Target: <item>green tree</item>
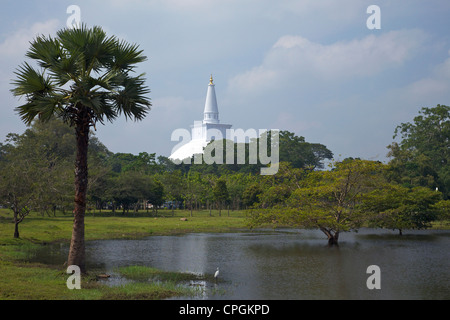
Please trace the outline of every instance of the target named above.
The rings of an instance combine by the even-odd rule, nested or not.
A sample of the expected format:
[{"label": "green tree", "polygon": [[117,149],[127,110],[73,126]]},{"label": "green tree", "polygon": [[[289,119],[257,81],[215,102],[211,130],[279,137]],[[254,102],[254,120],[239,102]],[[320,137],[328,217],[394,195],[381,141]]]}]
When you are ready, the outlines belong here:
[{"label": "green tree", "polygon": [[143,202],[152,204],[152,209],[157,215],[157,211],[160,206],[164,203],[165,195],[165,190],[163,184],[159,180],[154,177],[149,177],[148,184],[144,190],[143,195]]},{"label": "green tree", "polygon": [[242,203],[242,197],[245,190],[250,181],[254,181],[253,177],[249,174],[237,173],[226,174],[221,176],[226,180],[226,183],[230,199],[231,206],[232,210],[239,210]]},{"label": "green tree", "polygon": [[88,180],[88,149],[90,128],[95,127],[98,122],[102,123],[106,120],[111,122],[123,113],[127,119],[141,120],[145,117],[151,104],[146,95],[150,92],[145,85],[143,75],[133,75],[136,64],[147,60],[137,45],[132,45],[113,36],[107,37],[106,33],[99,27],[88,28],[84,25],[79,28],[59,30],[55,38],[40,36],[33,40],[26,56],[36,62],[41,69],[36,69],[26,62],[17,69],[12,91],[15,96],[26,98],[26,103],[16,108],[22,120],[29,125],[36,118],[44,122],[54,117],[60,118],[75,128],[76,145],[75,172],[75,204],[73,229],[68,259],[68,265],[78,265],[83,273],[86,272],[85,260],[84,221]]},{"label": "green tree", "polygon": [[13,211],[14,233],[14,238],[19,238],[19,225],[30,213],[33,207],[36,203],[36,187],[34,184],[35,175],[39,173],[32,159],[28,159],[15,155],[8,155],[9,161],[3,161],[0,165],[0,204],[11,209]]},{"label": "green tree", "polygon": [[242,197],[243,203],[247,208],[253,206],[259,202],[259,196],[263,193],[263,189],[261,187],[259,183],[251,183],[244,191]]},{"label": "green tree", "polygon": [[433,190],[437,187],[443,193],[445,198],[450,198],[450,107],[443,105],[437,105],[436,107],[430,108],[424,107],[419,111],[419,115],[414,118],[412,123],[403,123],[396,128],[394,138],[400,137],[400,143],[394,142],[388,147],[390,151],[387,155],[393,158],[390,162],[391,168],[391,178],[400,183],[410,187],[417,186],[422,186],[432,188]]},{"label": "green tree", "polygon": [[258,198],[260,207],[265,208],[270,208],[279,205],[283,205],[288,198],[290,197],[291,193],[288,186],[282,184],[276,185],[270,187],[260,194]]},{"label": "green tree", "polygon": [[87,197],[90,205],[97,209],[101,211],[103,207],[107,202],[112,200],[108,191],[111,187],[110,188],[110,183],[112,183],[114,173],[111,168],[106,162],[102,160],[98,153],[89,156],[89,183],[87,193]]},{"label": "green tree", "polygon": [[141,174],[140,172],[130,170],[121,173],[120,175],[112,179],[109,184],[110,188],[107,192],[116,204],[121,206],[123,214],[128,213],[131,208],[134,212],[138,210],[138,204],[149,201],[159,206],[162,202],[162,191],[157,189],[150,176]]},{"label": "green tree", "polygon": [[[65,138],[67,126],[62,125],[62,122],[53,121],[45,128],[36,123],[21,135],[11,133],[7,135],[7,143],[2,149],[2,158],[0,162],[0,202],[14,212],[13,218],[15,225],[14,237],[19,238],[19,224],[33,211],[48,212],[55,211],[56,207],[60,207],[66,199],[68,187],[73,180],[67,179],[68,169],[67,160],[71,155],[71,146]],[[55,141],[59,140],[59,144]]]},{"label": "green tree", "polygon": [[223,207],[223,206],[229,199],[229,195],[226,183],[227,182],[223,179],[218,179],[215,184],[213,190],[213,197],[219,210],[219,215],[221,215],[221,211]]},{"label": "green tree", "polygon": [[165,197],[167,200],[172,202],[171,208],[173,214],[174,212],[175,206],[183,200],[183,191],[185,187],[185,183],[184,176],[180,170],[175,170],[171,172],[163,172],[157,175],[157,179],[161,182],[164,187]]},{"label": "green tree", "polygon": [[34,121],[31,127],[19,136],[16,145],[16,149],[24,156],[34,160],[36,168],[39,171],[39,175],[35,175],[33,183],[36,187],[36,202],[33,208],[42,213],[55,213],[56,209],[64,209],[73,199],[73,172],[70,167],[74,160],[75,154],[75,145],[71,128],[60,120],[53,119],[44,124],[38,121]]},{"label": "green tree", "polygon": [[436,203],[433,205],[433,209],[436,210],[436,211],[438,215],[438,219],[441,220],[447,221],[450,220],[450,200],[440,200],[440,201]]},{"label": "green tree", "polygon": [[397,229],[401,236],[404,229],[425,229],[431,227],[430,223],[438,218],[439,208],[434,206],[441,198],[442,194],[426,187],[419,187],[409,188],[394,184],[386,184],[379,188],[369,193],[365,199],[362,210],[374,212],[374,219],[371,220],[371,225],[378,227],[393,229]]},{"label": "green tree", "polygon": [[299,188],[295,189],[285,203],[281,201],[278,205],[265,210],[255,208],[250,225],[254,226],[264,223],[272,223],[295,226],[305,228],[318,228],[327,236],[329,245],[336,245],[341,232],[359,228],[369,217],[367,213],[359,208],[367,193],[377,187],[384,167],[381,163],[363,160],[348,160],[335,164],[334,170],[310,172],[306,178],[302,180]]},{"label": "green tree", "polygon": [[141,172],[147,174],[154,172],[156,167],[155,153],[149,154],[146,152],[142,152],[137,155],[134,155],[130,153],[117,153],[111,156],[108,160],[112,167],[112,171],[119,173],[123,171],[133,170]]},{"label": "green tree", "polygon": [[297,168],[309,168],[313,169],[317,168],[322,169],[324,166],[323,160],[327,159],[332,159],[333,153],[322,144],[306,142],[304,137],[295,135],[294,133],[287,131],[280,131],[279,138],[279,153],[280,161],[291,163],[292,167]]},{"label": "green tree", "polygon": [[185,182],[183,190],[183,199],[184,197],[186,207],[189,207],[191,216],[193,215],[193,211],[194,207],[198,209],[203,199],[206,199],[207,195],[206,196],[207,190],[207,182],[204,178],[200,172],[194,171],[189,171],[185,177]]},{"label": "green tree", "polygon": [[[9,143],[4,149],[5,157],[7,153],[16,154],[20,154],[34,163],[35,169],[39,171],[39,175],[34,175],[33,185],[36,186],[35,191],[36,202],[33,207],[34,210],[44,214],[55,213],[56,209],[64,211],[73,207],[73,189],[74,179],[72,166],[74,162],[76,149],[75,142],[73,136],[73,130],[61,120],[54,118],[45,123],[38,121],[34,121],[30,128],[26,129],[23,134],[9,134],[7,138]],[[101,144],[95,136],[91,133],[89,148],[90,177],[89,190],[90,193],[95,190],[99,180],[109,169],[104,163],[111,153]]]}]

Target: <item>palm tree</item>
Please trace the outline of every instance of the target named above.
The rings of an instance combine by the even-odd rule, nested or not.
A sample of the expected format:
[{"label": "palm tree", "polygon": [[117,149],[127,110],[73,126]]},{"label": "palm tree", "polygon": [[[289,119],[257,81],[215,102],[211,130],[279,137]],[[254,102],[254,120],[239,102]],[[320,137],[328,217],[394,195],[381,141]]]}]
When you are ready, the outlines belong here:
[{"label": "palm tree", "polygon": [[46,122],[53,117],[59,117],[75,128],[77,148],[75,163],[75,180],[74,223],[67,265],[77,265],[85,273],[84,219],[86,203],[86,194],[88,182],[88,161],[87,156],[90,128],[96,126],[97,122],[103,124],[105,120],[112,122],[123,113],[126,119],[142,120],[150,109],[150,99],[145,96],[151,91],[144,85],[144,74],[134,75],[135,65],[147,59],[137,45],[127,43],[113,36],[107,37],[105,32],[99,27],[88,28],[84,24],[80,28],[59,30],[55,38],[40,36],[33,40],[26,56],[36,62],[38,67],[34,68],[25,61],[15,72],[17,77],[13,82],[12,93],[16,96],[25,98],[25,104],[15,108],[22,120],[29,126],[34,120]]}]

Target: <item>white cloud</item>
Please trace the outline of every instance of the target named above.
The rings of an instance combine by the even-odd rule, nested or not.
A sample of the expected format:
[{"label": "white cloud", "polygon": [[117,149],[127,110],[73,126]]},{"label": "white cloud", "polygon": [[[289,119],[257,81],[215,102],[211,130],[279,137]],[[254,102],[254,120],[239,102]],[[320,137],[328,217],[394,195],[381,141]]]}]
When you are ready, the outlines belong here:
[{"label": "white cloud", "polygon": [[445,61],[435,66],[428,76],[427,75],[420,79],[408,84],[401,88],[395,88],[389,91],[388,96],[392,99],[396,99],[400,96],[407,105],[412,105],[416,107],[427,106],[432,106],[436,104],[450,104],[450,93],[448,89],[450,86],[450,56]]},{"label": "white cloud", "polygon": [[[438,65],[435,69],[433,73],[437,78],[450,80],[450,58],[448,57],[444,62]],[[450,51],[449,49],[448,53],[450,57]]]},{"label": "white cloud", "polygon": [[44,22],[38,22],[27,28],[25,27],[17,30],[6,38],[0,43],[0,54],[3,58],[19,56],[23,57],[25,53],[29,47],[31,41],[38,35],[42,34],[46,36],[50,35],[50,34],[54,35],[55,33],[61,26],[60,22],[56,19],[52,19]]},{"label": "white cloud", "polygon": [[253,91],[258,89],[265,90],[277,84],[284,85],[292,81],[310,83],[313,79],[328,82],[342,81],[358,77],[364,77],[376,75],[387,69],[400,66],[416,54],[427,37],[421,30],[402,30],[388,32],[378,36],[370,35],[363,38],[350,41],[344,41],[326,45],[314,42],[300,36],[287,35],[279,38],[269,51],[260,65],[234,77],[229,83],[233,90]]},{"label": "white cloud", "polygon": [[26,60],[25,54],[29,47],[32,40],[39,34],[44,34],[46,35],[55,33],[60,25],[58,20],[53,19],[42,22],[37,22],[28,27],[23,27],[17,30],[6,37],[0,40],[0,70],[0,95],[2,103],[0,105],[0,140],[3,140],[7,133],[11,132],[20,133],[24,130],[25,126],[15,112],[14,108],[24,101],[20,101],[13,97],[10,91],[11,87],[10,82],[14,76],[13,72],[21,62]]}]

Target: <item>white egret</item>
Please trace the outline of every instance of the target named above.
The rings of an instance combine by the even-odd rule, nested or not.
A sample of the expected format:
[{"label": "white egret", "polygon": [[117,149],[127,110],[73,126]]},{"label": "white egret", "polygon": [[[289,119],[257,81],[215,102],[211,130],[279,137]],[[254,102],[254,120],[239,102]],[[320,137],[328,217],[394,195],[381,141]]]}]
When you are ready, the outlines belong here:
[{"label": "white egret", "polygon": [[219,275],[219,267],[217,267],[217,269],[214,275],[214,277],[216,280]]}]

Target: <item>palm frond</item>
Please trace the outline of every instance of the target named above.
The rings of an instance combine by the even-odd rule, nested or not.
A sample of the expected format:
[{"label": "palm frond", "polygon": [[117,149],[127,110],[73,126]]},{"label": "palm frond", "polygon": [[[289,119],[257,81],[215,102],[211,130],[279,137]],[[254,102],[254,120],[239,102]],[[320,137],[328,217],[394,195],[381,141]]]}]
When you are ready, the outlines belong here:
[{"label": "palm frond", "polygon": [[37,61],[40,67],[45,68],[49,68],[54,64],[61,59],[62,54],[60,45],[57,39],[53,39],[50,37],[38,36],[35,40],[31,42],[31,45],[29,49],[26,54],[26,56]]},{"label": "palm frond", "polygon": [[48,121],[56,114],[57,110],[61,111],[63,97],[59,95],[54,95],[50,96],[39,96],[29,101],[25,104],[20,106],[15,109],[18,113],[21,119],[25,124],[30,125],[36,117],[41,121]]},{"label": "palm frond", "polygon": [[75,81],[73,82],[78,83],[81,76],[81,69],[80,67],[83,56],[82,54],[73,53],[69,55],[67,54],[63,55],[62,59],[53,64],[49,69],[51,76],[59,86],[63,86],[70,81]]},{"label": "palm frond", "polygon": [[54,89],[51,78],[36,70],[32,67],[26,62],[17,69],[14,73],[18,78],[11,83],[15,86],[11,91],[15,96],[26,96],[31,98],[37,95],[44,95],[50,93]]},{"label": "palm frond", "polygon": [[123,80],[122,84],[123,88],[118,91],[114,96],[114,105],[116,109],[118,114],[124,114],[126,118],[138,120],[142,120],[146,115],[150,109],[151,104],[149,98],[145,97],[150,91],[144,84],[145,80],[144,77],[144,73],[136,77],[127,77]]},{"label": "palm frond", "polygon": [[60,30],[57,34],[59,39],[64,47],[70,55],[78,55],[82,53],[81,65],[80,66],[83,71],[83,76],[88,76],[92,71],[99,72],[101,68],[112,60],[114,47],[116,46],[116,41],[115,37],[107,38],[106,33],[101,28],[96,26],[90,29],[84,24],[80,28],[66,29]]},{"label": "palm frond", "polygon": [[138,63],[146,61],[147,57],[143,55],[143,50],[139,50],[139,46],[135,44],[129,44],[124,41],[121,41],[114,47],[113,60],[111,67],[114,69],[121,70],[126,72],[134,70],[134,65]]}]

